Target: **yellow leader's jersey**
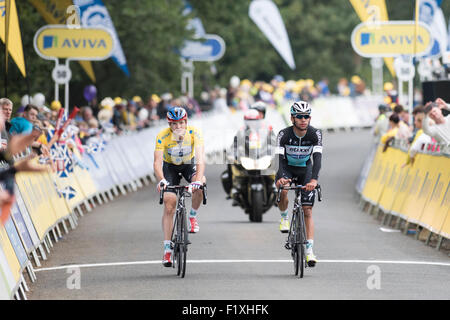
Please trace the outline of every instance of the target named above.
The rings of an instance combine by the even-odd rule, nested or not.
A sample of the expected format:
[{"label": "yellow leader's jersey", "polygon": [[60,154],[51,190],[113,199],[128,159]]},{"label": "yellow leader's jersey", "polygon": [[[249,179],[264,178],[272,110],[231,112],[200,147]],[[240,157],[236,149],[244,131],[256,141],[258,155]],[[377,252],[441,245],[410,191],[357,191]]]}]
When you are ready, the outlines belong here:
[{"label": "yellow leader's jersey", "polygon": [[175,141],[172,130],[169,127],[160,131],[156,138],[156,143],[155,150],[159,150],[163,151],[163,160],[168,163],[179,165],[186,163],[191,163],[192,158],[194,158],[195,154],[195,147],[203,146],[203,139],[201,131],[197,128],[191,126],[187,126],[183,141]]}]

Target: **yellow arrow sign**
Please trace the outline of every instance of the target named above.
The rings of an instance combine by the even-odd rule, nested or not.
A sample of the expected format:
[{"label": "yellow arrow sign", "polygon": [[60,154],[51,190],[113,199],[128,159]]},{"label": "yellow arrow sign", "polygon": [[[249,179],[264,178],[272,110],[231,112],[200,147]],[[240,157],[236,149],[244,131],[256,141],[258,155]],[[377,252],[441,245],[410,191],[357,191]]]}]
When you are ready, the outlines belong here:
[{"label": "yellow arrow sign", "polygon": [[430,49],[433,43],[430,29],[424,23],[419,23],[417,29],[414,21],[383,21],[371,23],[361,23],[352,31],[351,41],[353,48],[360,56],[371,58],[376,57],[393,57],[401,55],[405,55],[420,56],[426,54]]},{"label": "yellow arrow sign", "polygon": [[107,29],[97,28],[70,28],[65,25],[48,25],[38,30],[34,38],[34,44],[36,52],[44,59],[52,60],[56,58],[68,58],[72,60],[104,60],[110,57],[114,48],[114,39],[112,34]]}]

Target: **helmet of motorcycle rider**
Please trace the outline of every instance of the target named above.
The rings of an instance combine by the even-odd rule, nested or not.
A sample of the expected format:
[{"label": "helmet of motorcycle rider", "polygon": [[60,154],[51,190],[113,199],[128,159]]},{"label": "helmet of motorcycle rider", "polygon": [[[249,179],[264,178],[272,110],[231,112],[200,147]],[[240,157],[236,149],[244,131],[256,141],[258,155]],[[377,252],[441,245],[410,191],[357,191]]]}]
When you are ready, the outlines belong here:
[{"label": "helmet of motorcycle rider", "polygon": [[261,119],[261,117],[259,113],[256,109],[250,109],[246,111],[244,115],[244,120],[257,120]]},{"label": "helmet of motorcycle rider", "polygon": [[265,119],[266,109],[266,104],[264,102],[260,101],[258,101],[250,106],[250,109],[254,109],[261,113],[263,119],[264,117]]}]

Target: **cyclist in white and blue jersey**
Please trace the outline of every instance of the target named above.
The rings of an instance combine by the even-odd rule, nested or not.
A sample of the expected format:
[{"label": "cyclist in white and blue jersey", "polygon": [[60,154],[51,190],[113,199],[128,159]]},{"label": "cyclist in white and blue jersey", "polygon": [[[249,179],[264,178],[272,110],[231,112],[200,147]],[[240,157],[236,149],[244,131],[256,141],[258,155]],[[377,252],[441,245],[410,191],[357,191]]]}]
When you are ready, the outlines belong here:
[{"label": "cyclist in white and blue jersey", "polygon": [[[310,126],[311,116],[311,108],[307,102],[303,101],[298,101],[293,104],[290,109],[291,119],[293,125],[280,131],[277,138],[277,152],[279,155],[279,168],[276,177],[276,181],[277,187],[289,185],[293,178],[297,178],[297,183],[305,186],[302,192],[302,201],[305,220],[307,241],[306,250],[306,259],[309,267],[314,267],[317,262],[317,260],[313,252],[314,224],[312,216],[312,208],[314,204],[315,196],[315,187],[317,186],[319,173],[321,167],[322,151],[322,131]],[[286,189],[281,192],[281,199],[278,206],[281,214],[280,230],[283,234],[289,232],[288,206],[289,202]]]}]

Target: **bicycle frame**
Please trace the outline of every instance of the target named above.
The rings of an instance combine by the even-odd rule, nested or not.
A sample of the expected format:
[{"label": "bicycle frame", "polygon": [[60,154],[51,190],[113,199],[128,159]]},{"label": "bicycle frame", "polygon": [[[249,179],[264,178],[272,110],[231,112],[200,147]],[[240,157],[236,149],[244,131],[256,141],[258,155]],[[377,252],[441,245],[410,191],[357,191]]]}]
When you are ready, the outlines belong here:
[{"label": "bicycle frame", "polygon": [[[305,250],[306,240],[307,242],[306,229],[302,200],[301,190],[305,186],[299,185],[286,187],[283,186],[279,188],[277,198],[277,203],[280,203],[281,190],[295,190],[295,197],[292,217],[289,231],[285,246],[286,249],[291,250],[291,255],[294,261],[294,269],[296,277],[300,273],[300,278],[302,278],[304,269],[307,266],[306,261]],[[320,185],[316,187],[318,194],[318,201],[322,200]]]},{"label": "bicycle frame", "polygon": [[[176,263],[172,264],[174,269],[177,264],[177,275],[184,279],[186,267],[187,246],[191,243],[188,238],[187,225],[187,217],[185,202],[185,198],[192,196],[189,186],[166,186],[166,188],[160,190],[160,204],[162,204],[164,192],[171,190],[177,194],[177,206],[176,208],[171,238],[174,245],[174,259]],[[206,183],[201,187],[203,194],[203,204],[206,204]]]}]

